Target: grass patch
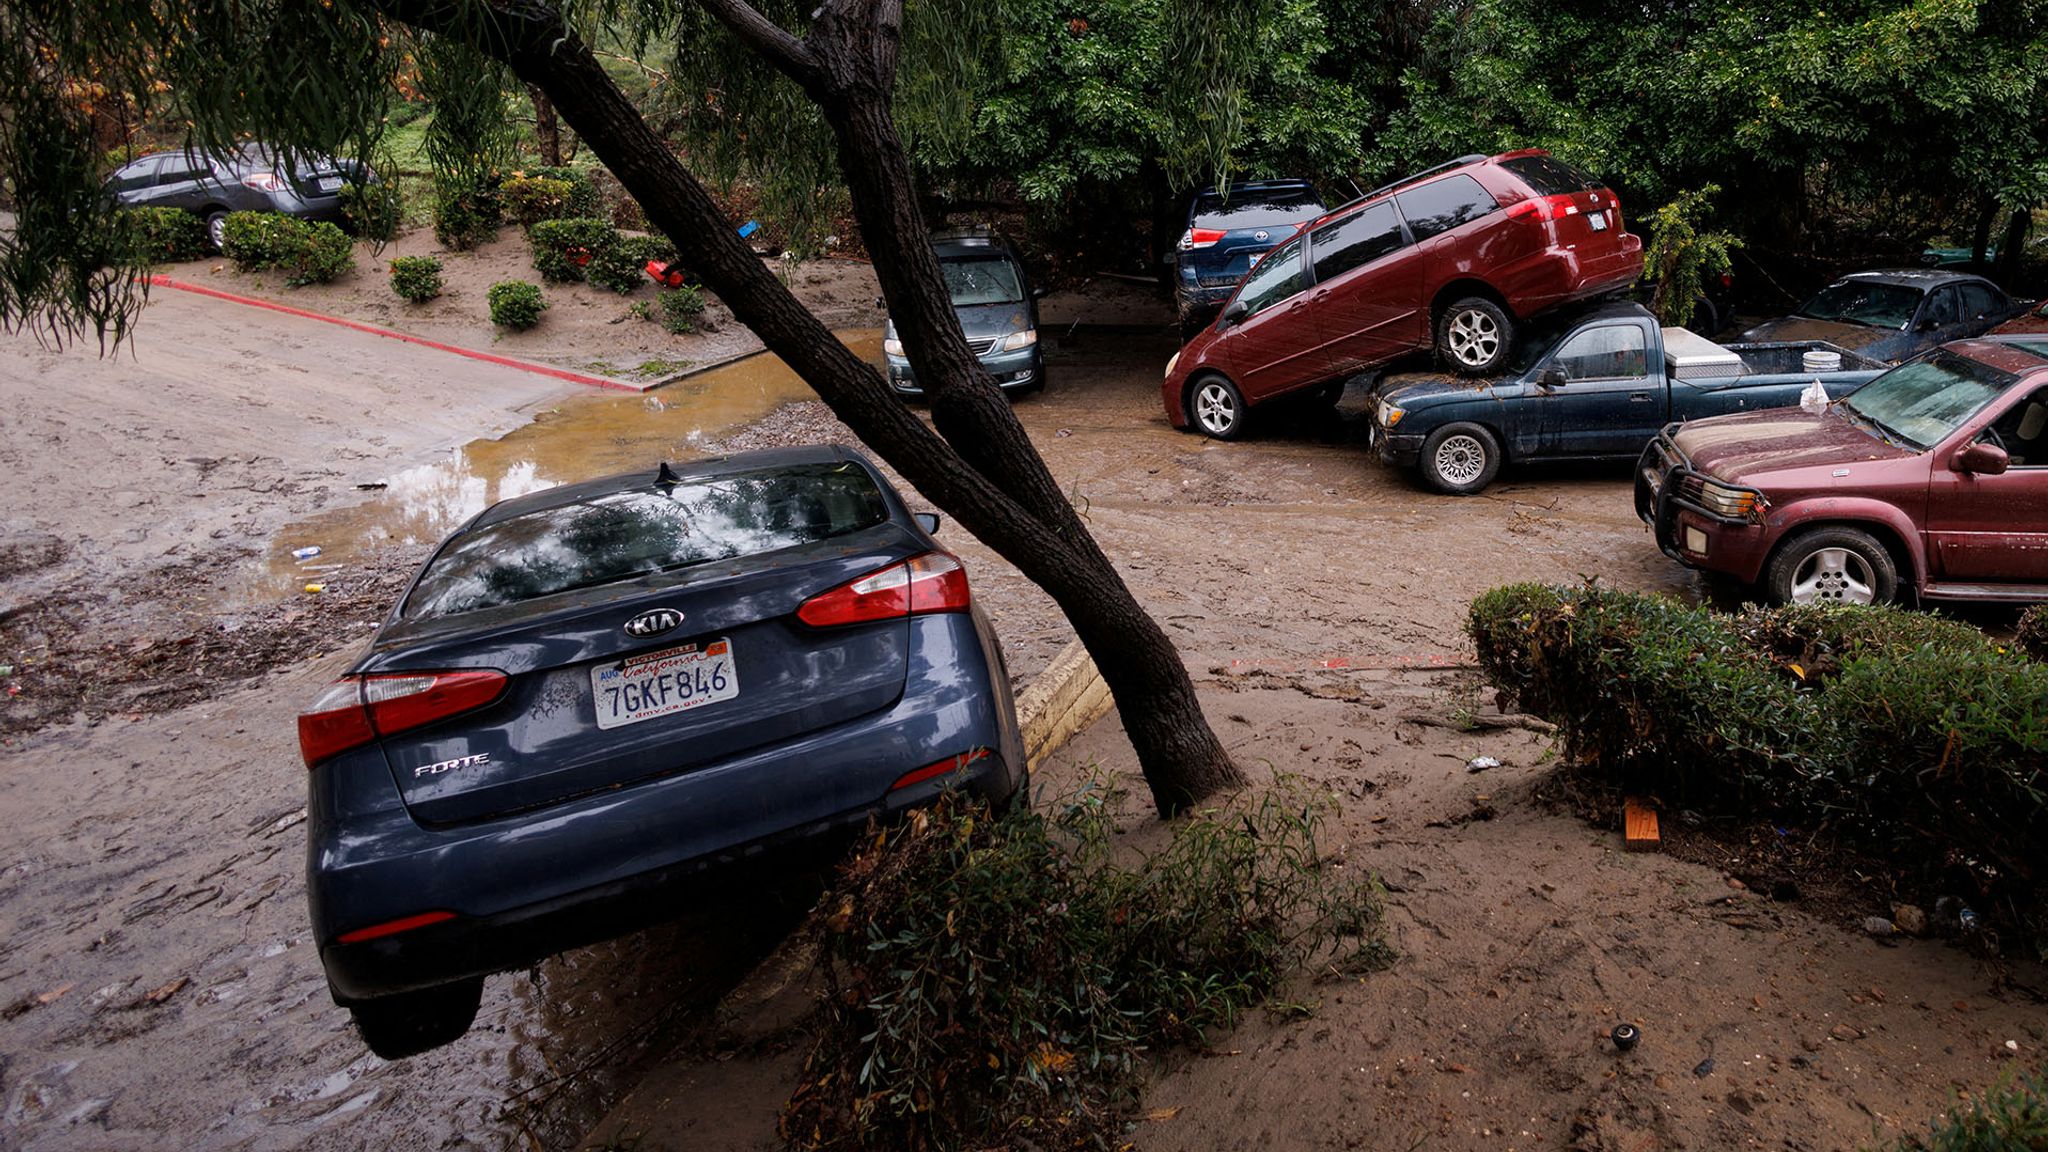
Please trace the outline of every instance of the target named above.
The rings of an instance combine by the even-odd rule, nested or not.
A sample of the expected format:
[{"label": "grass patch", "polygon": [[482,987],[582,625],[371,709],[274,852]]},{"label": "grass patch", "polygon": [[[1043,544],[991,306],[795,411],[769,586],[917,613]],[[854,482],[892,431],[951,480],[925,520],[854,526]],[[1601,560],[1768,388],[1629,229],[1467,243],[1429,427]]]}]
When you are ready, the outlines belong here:
[{"label": "grass patch", "polygon": [[689,359],[676,359],[654,358],[642,362],[633,370],[635,375],[645,378],[664,377],[685,371],[696,362]]},{"label": "grass patch", "polygon": [[950,798],[884,832],[851,860],[815,916],[827,988],[819,1036],[780,1128],[792,1147],[812,1149],[1116,1148],[1150,1058],[1167,1048],[1202,1046],[1206,1036],[1271,1000],[1285,980],[1308,967],[1362,972],[1390,958],[1380,932],[1381,889],[1372,875],[1326,860],[1316,837],[1332,801],[1284,781],[1265,793],[1179,821],[1167,846],[1136,859],[1115,847],[1115,790],[1095,785],[1051,816],[1023,810],[996,817],[977,804]]}]

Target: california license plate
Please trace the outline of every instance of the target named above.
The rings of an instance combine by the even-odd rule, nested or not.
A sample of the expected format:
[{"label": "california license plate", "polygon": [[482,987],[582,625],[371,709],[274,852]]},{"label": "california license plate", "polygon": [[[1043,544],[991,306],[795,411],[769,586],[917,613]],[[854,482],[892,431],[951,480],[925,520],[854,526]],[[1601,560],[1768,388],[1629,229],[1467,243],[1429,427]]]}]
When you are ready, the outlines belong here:
[{"label": "california license plate", "polygon": [[1608,222],[1604,213],[1599,212],[1587,213],[1586,218],[1592,230],[1597,232],[1607,230]]},{"label": "california license plate", "polygon": [[339,190],[343,180],[337,176],[320,178],[317,183],[318,188],[323,192],[335,192]]},{"label": "california license plate", "polygon": [[597,721],[599,729],[610,729],[705,706],[738,696],[739,689],[730,641],[721,639],[702,646],[690,645],[637,655],[621,663],[600,665],[590,670]]}]

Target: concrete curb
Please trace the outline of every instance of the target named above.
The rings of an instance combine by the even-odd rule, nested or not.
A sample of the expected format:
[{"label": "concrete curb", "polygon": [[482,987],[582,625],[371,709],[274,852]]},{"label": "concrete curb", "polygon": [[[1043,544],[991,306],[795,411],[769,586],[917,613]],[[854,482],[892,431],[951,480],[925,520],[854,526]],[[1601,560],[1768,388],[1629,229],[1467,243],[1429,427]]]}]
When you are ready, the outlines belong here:
[{"label": "concrete curb", "polygon": [[1113,699],[1096,666],[1080,641],[1075,640],[1062,649],[1047,668],[1024,689],[1017,699],[1017,712],[1028,764],[1034,772],[1052,754],[1112,708]]},{"label": "concrete curb", "polygon": [[166,276],[153,274],[148,277],[150,287],[165,287],[331,324],[382,337],[418,345],[488,363],[584,385],[618,391],[643,392],[656,385],[600,377],[448,344],[423,337],[357,321],[332,316],[253,297],[244,296]]}]

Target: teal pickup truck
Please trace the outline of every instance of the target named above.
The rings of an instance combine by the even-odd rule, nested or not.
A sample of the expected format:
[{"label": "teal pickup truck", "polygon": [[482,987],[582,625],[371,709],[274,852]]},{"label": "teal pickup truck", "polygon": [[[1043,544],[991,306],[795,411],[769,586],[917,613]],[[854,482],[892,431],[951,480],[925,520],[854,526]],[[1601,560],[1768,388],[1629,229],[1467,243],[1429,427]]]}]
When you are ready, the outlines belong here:
[{"label": "teal pickup truck", "polygon": [[1425,372],[1388,375],[1378,384],[1371,440],[1381,458],[1397,466],[1417,467],[1428,486],[1447,494],[1474,495],[1490,485],[1504,463],[1561,460],[1634,460],[1662,427],[1675,421],[1794,405],[1816,380],[1832,400],[1878,376],[1887,367],[1822,340],[1719,346],[1685,329],[1662,327],[1648,310],[1632,302],[1610,302],[1562,318],[1545,332],[1530,334],[1508,376],[1480,379]]}]

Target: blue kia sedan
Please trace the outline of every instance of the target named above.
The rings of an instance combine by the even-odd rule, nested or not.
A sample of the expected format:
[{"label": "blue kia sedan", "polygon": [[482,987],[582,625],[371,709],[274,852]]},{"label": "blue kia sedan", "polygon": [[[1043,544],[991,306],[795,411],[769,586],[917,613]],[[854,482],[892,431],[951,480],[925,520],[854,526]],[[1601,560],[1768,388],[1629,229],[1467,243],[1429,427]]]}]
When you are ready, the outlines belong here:
[{"label": "blue kia sedan", "polygon": [[1000,804],[1024,785],[1025,765],[1001,649],[958,560],[935,545],[936,516],[912,514],[867,458],[841,447],[804,447],[738,455],[565,486],[498,503],[453,533],[426,562],[361,658],[298,718],[309,789],[308,895],[320,955],[336,1002],[349,1008],[370,1049],[392,1059],[456,1040],[475,1018],[484,976],[679,915],[687,883],[743,858],[777,860],[840,846],[872,818],[888,819],[954,788]]}]

